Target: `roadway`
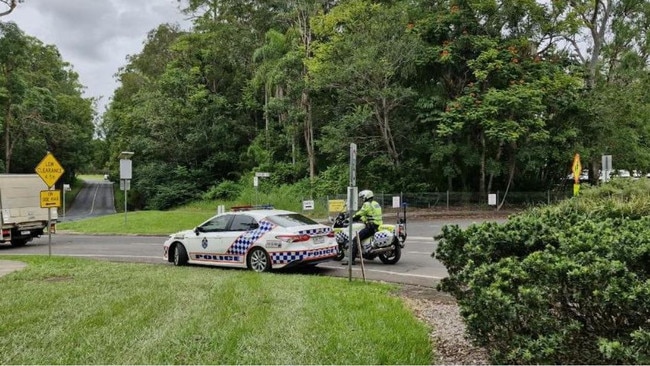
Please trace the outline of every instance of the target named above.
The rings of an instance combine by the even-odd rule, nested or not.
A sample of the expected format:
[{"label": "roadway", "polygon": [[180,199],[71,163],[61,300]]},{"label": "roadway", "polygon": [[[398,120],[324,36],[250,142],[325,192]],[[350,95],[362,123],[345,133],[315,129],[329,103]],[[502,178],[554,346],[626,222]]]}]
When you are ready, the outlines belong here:
[{"label": "roadway", "polygon": [[[101,259],[115,261],[138,262],[173,266],[162,259],[164,236],[132,236],[82,235],[58,233],[50,237],[46,235],[36,239],[23,247],[0,246],[0,255],[46,255],[65,256]],[[370,261],[364,261],[364,273],[360,265],[352,266],[352,278],[362,278],[365,273],[366,279],[371,280],[434,287],[440,279],[447,276],[446,268],[438,261],[430,256],[438,247],[433,237],[439,233],[444,224],[456,224],[462,227],[466,227],[478,221],[468,219],[438,220],[419,220],[408,223],[408,237],[399,262],[394,265],[383,264],[377,259]],[[312,268],[287,270],[282,272],[348,277],[348,267],[334,261],[319,264]]]},{"label": "roadway", "polygon": [[86,218],[111,214],[116,213],[114,202],[113,189],[113,182],[97,180],[95,181],[85,181],[81,189],[73,202],[66,211],[65,215],[61,215],[60,221],[71,221]]},{"label": "roadway", "polygon": [[[364,266],[358,265],[352,267],[351,277],[380,281],[409,284],[432,287],[441,279],[447,276],[446,268],[438,261],[430,256],[438,247],[433,237],[440,233],[443,226],[447,224],[455,224],[465,228],[481,219],[450,218],[446,219],[425,219],[419,217],[407,223],[408,236],[399,262],[394,265],[383,264],[377,259],[370,261],[364,261]],[[162,246],[166,236],[121,236],[81,235],[58,233],[43,236],[34,240],[24,247],[15,248],[8,245],[0,245],[0,255],[50,255],[101,259],[115,261],[140,262],[172,266],[162,260],[163,251]],[[112,182],[99,180],[86,182],[62,220],[69,221],[115,213]],[[350,277],[348,267],[332,260],[307,269],[292,269],[287,272],[344,277]],[[392,222],[387,214],[384,222]],[[506,219],[490,219],[502,222]]]}]

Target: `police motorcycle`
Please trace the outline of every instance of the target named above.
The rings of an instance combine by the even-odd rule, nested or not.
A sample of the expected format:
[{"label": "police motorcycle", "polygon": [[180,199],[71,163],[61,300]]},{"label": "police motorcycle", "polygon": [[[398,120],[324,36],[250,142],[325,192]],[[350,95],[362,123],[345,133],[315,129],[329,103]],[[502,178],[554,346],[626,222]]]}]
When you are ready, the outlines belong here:
[{"label": "police motorcycle", "polygon": [[[362,249],[361,254],[365,260],[373,260],[378,257],[385,264],[395,264],[400,260],[402,247],[404,248],[407,235],[406,228],[406,207],[404,204],[403,209],[403,217],[400,216],[400,212],[397,213],[397,223],[393,225],[387,224],[380,225],[376,233],[372,236],[363,240],[360,245]],[[335,238],[338,244],[338,253],[335,260],[340,261],[344,258],[350,244],[349,231],[350,220],[348,212],[342,211],[334,218],[332,228],[335,234]],[[353,220],[352,225],[352,239],[354,240],[358,232],[366,227],[364,222]]]}]

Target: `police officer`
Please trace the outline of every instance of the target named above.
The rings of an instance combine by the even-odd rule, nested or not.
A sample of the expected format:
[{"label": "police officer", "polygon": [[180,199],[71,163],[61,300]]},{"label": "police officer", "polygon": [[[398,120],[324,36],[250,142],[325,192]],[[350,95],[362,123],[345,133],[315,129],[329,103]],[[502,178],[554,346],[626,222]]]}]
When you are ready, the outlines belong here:
[{"label": "police officer", "polygon": [[[373,192],[369,190],[362,190],[359,194],[359,198],[363,203],[361,208],[353,215],[353,221],[360,220],[365,223],[365,228],[358,232],[359,240],[361,242],[375,234],[377,231],[379,226],[383,224],[382,217],[382,209],[378,202],[374,200]],[[358,246],[356,236],[351,243],[352,247],[352,252],[351,256],[352,260],[352,265],[355,265],[356,256],[358,251]],[[348,265],[348,260],[342,260],[341,265]]]}]

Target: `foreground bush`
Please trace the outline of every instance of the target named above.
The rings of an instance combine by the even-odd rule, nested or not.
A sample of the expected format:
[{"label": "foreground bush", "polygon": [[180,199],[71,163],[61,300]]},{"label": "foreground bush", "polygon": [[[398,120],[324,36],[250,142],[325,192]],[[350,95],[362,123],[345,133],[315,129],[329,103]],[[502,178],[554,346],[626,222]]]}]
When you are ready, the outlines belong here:
[{"label": "foreground bush", "polygon": [[447,268],[449,276],[441,282],[439,289],[453,294],[458,301],[470,336],[476,343],[487,348],[493,363],[594,364],[649,364],[650,357],[650,217],[646,216],[650,200],[644,183],[619,183],[589,190],[583,196],[554,207],[538,208],[510,218],[505,224],[485,223],[462,230],[457,226],[446,226],[437,238],[440,242],[435,255]]}]

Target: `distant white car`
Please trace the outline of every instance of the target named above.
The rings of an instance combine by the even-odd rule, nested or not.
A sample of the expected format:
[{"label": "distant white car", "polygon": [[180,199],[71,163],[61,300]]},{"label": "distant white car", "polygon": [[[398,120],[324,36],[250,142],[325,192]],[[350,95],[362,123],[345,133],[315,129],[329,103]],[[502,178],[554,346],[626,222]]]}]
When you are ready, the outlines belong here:
[{"label": "distant white car", "polygon": [[[579,177],[579,181],[584,182],[588,182],[589,180],[589,173],[588,169],[583,169]],[[574,177],[572,173],[565,178],[568,180],[573,181],[574,179]]]},{"label": "distant white car", "polygon": [[[619,170],[608,171],[607,178],[608,181],[615,178],[629,178],[633,177],[629,170],[617,169]],[[604,181],[605,179],[605,174],[601,170],[600,175],[600,181]]]},{"label": "distant white car", "polygon": [[334,259],[337,255],[338,249],[334,233],[330,227],[319,223],[299,213],[284,210],[266,209],[254,209],[250,210],[237,210],[216,215],[193,229],[180,232],[170,235],[163,245],[163,258],[179,266],[187,263],[229,267],[248,268],[258,272],[303,265],[311,265]]},{"label": "distant white car", "polygon": [[631,173],[627,170],[616,170],[612,172],[611,173],[610,177],[621,178],[630,178],[632,177]]}]

